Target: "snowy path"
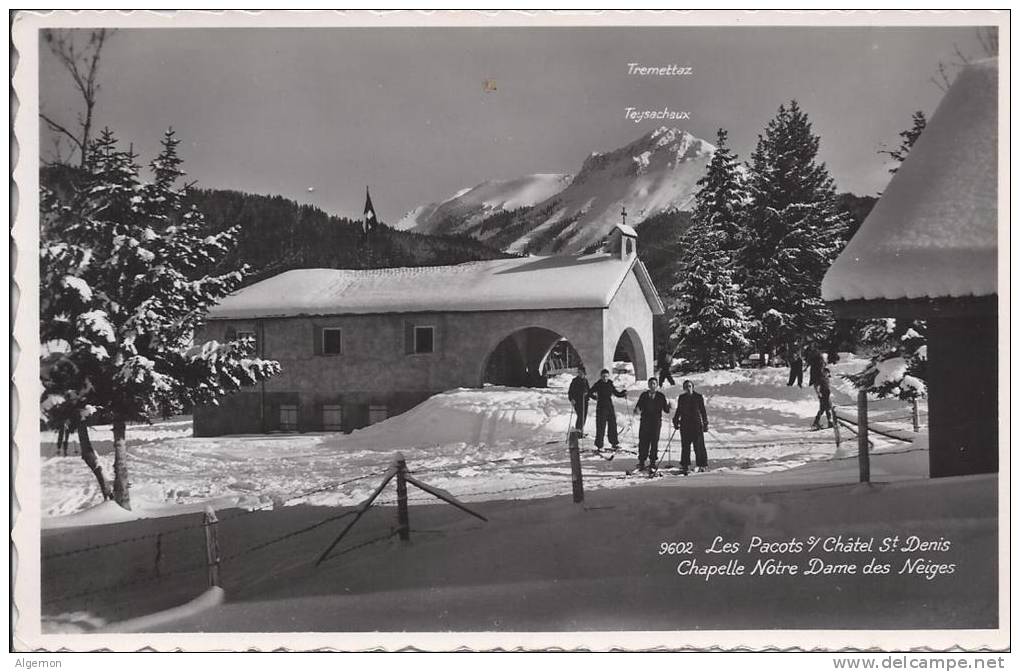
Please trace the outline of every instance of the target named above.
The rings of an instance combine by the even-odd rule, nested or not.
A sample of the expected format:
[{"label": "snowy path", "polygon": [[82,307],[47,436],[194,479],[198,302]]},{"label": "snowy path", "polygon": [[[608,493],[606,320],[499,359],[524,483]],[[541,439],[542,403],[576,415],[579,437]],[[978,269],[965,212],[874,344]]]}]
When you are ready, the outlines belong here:
[{"label": "snowy path", "polygon": [[[461,389],[434,396],[411,411],[349,435],[330,433],[255,435],[206,438],[192,438],[190,418],[178,418],[148,426],[128,427],[133,514],[144,518],[201,509],[203,505],[276,508],[282,504],[349,505],[362,501],[372,490],[396,451],[403,451],[410,469],[426,481],[468,501],[541,498],[570,492],[569,463],[564,439],[571,415],[565,392],[569,377],[554,378],[549,389],[500,388]],[[689,376],[706,399],[711,429],[706,438],[712,472],[697,480],[749,485],[801,465],[837,458],[832,431],[807,431],[818,405],[811,389],[785,386],[785,368],[705,372]],[[101,502],[93,477],[78,456],[55,457],[55,434],[44,433],[42,441],[42,507],[45,527],[82,524],[81,512]],[[622,471],[634,464],[634,455],[624,452],[611,463],[590,455],[584,458],[585,488],[626,487],[642,481],[622,478]],[[644,384],[635,384],[632,377],[622,373],[616,380],[630,389],[629,398],[616,401],[623,446],[635,449],[637,424],[626,417]],[[112,474],[112,435],[109,426],[94,428],[93,439],[106,474]],[[879,402],[878,416],[897,418],[891,425],[909,429],[909,410],[901,402]],[[833,398],[837,405],[853,405],[853,389],[834,375]],[[909,449],[908,444],[876,439],[876,451]],[[862,362],[845,360],[834,367],[834,374],[857,370]],[[411,501],[435,501],[412,488]],[[589,435],[595,434],[593,409],[585,426]],[[672,460],[679,462],[679,439],[671,447]],[[673,403],[680,387],[666,387],[667,395]],[[669,432],[664,425],[660,452],[665,450]],[[396,496],[388,490],[383,496],[384,504]],[[852,443],[845,447],[846,455],[855,449]]]}]

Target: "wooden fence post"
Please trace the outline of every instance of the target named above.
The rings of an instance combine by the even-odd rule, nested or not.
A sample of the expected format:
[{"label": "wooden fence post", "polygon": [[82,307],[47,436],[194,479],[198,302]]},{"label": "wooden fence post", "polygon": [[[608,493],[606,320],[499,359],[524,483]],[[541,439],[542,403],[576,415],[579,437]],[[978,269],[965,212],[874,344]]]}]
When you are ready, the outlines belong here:
[{"label": "wooden fence post", "polygon": [[162,550],[162,533],[158,533],[156,540],[156,552],[154,561],[155,569],[155,576],[159,577],[161,574]]},{"label": "wooden fence post", "polygon": [[220,586],[220,577],[219,573],[220,559],[220,551],[218,541],[218,520],[212,506],[206,508],[203,525],[205,529],[206,550],[208,573],[208,579],[210,587]]},{"label": "wooden fence post", "polygon": [[916,397],[911,399],[912,412],[911,419],[912,417],[913,432],[918,433],[919,431],[919,412],[917,399]]},{"label": "wooden fence post", "polygon": [[868,447],[868,410],[867,393],[863,390],[858,391],[858,451],[860,482],[870,482],[870,467]]},{"label": "wooden fence post", "polygon": [[579,450],[579,439],[581,434],[580,430],[574,428],[569,431],[568,438],[568,446],[572,477],[573,502],[578,503],[582,503],[584,498],[582,475]]},{"label": "wooden fence post", "polygon": [[407,487],[406,474],[407,470],[406,461],[402,453],[397,453],[395,460],[397,487],[397,504],[398,530],[399,538],[403,541],[409,541],[409,534],[410,532]]}]

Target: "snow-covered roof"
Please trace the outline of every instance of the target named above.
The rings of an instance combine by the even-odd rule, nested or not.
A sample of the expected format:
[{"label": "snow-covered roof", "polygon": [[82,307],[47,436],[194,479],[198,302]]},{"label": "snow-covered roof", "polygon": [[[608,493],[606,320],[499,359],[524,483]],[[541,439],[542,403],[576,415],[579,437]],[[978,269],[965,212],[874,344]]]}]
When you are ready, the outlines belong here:
[{"label": "snow-covered roof", "polygon": [[629,225],[618,223],[614,226],[625,236],[637,238],[637,233],[635,229]]},{"label": "snow-covered roof", "polygon": [[998,59],[990,59],[968,66],[959,75],[868,218],[827,273],[822,284],[822,296],[825,301],[886,299],[890,300],[983,296],[997,294]]},{"label": "snow-covered roof", "polygon": [[527,257],[473,262],[449,266],[363,270],[303,269],[288,271],[242,289],[227,297],[209,311],[208,319],[233,319],[308,315],[595,308],[607,307],[632,268],[654,313],[662,314],[663,307],[643,265],[634,257],[624,260],[604,252],[582,256]]}]

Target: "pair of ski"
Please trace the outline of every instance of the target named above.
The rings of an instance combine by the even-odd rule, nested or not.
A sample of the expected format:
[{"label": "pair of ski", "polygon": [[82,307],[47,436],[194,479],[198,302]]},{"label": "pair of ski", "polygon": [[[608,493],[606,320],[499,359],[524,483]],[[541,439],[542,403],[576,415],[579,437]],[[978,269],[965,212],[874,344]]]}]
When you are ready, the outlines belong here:
[{"label": "pair of ski", "polygon": [[618,452],[633,452],[620,448],[610,448],[608,449],[592,448],[588,452],[601,458],[606,461],[612,461]]},{"label": "pair of ski", "polygon": [[676,467],[671,467],[659,468],[657,467],[653,469],[649,468],[642,469],[638,468],[630,469],[625,472],[626,476],[642,476],[648,478],[652,478],[667,475],[675,475],[686,476],[698,473],[706,473],[702,471],[686,470]]}]

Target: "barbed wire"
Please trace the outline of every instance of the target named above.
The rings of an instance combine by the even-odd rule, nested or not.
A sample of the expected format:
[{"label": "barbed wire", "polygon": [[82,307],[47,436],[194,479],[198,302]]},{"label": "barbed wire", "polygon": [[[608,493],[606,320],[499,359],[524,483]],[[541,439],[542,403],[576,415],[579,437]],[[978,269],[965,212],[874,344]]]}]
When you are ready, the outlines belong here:
[{"label": "barbed wire", "polygon": [[329,558],[335,558],[383,541],[389,539],[398,534],[399,530],[393,528],[390,532],[367,540],[338,552],[330,554]]},{"label": "barbed wire", "polygon": [[162,532],[148,533],[124,538],[109,542],[105,542],[54,553],[46,554],[41,557],[42,560],[49,560],[67,557],[87,552],[150,539],[155,539],[180,533],[185,531],[203,528],[203,523],[189,525],[173,528]]},{"label": "barbed wire", "polygon": [[[464,492],[456,495],[460,500],[469,497],[486,496],[528,490],[551,485],[555,485],[561,481],[546,481],[527,485],[510,487],[497,490]],[[393,499],[388,499],[384,500],[378,500],[372,505],[385,506],[391,506],[397,504],[399,500]],[[430,501],[432,497],[421,497],[413,500],[409,498],[409,503],[418,502]]]},{"label": "barbed wire", "polygon": [[[167,572],[161,572],[157,574],[98,588],[92,588],[69,594],[43,600],[43,604],[59,603],[90,596],[157,582],[170,577],[183,575],[207,569],[209,564],[203,563]],[[351,515],[354,511],[349,511],[342,514],[325,519],[313,525],[307,527],[229,555],[219,559],[218,564],[222,564],[288,538],[307,532],[328,522]],[[386,534],[365,541],[334,554],[334,556],[343,555],[390,538],[396,534],[397,530],[392,530]]]},{"label": "barbed wire", "polygon": [[[185,531],[201,529],[205,526],[205,521],[198,523],[176,527],[169,530],[132,536],[108,542],[104,542],[53,553],[42,555],[41,560],[52,560],[131,543],[177,534]],[[378,471],[342,481],[336,482],[294,495],[288,498],[274,501],[269,503],[220,518],[217,522],[222,523],[234,521],[252,514],[269,510],[267,507],[275,507],[280,503],[284,504],[316,494],[336,489],[361,480],[383,475],[385,471]],[[199,511],[192,514],[181,515],[197,515]]]},{"label": "barbed wire", "polygon": [[180,569],[144,577],[99,588],[89,589],[66,595],[42,600],[42,604],[50,604],[68,601],[121,589],[157,582],[172,576],[177,576],[207,569],[208,565],[204,563],[198,565],[190,566]]},{"label": "barbed wire", "polygon": [[237,558],[254,552],[275,544],[311,531],[320,527],[325,524],[339,520],[354,514],[356,510],[350,510],[340,514],[328,517],[313,524],[257,544],[225,556],[220,559],[221,563],[233,560]]}]

